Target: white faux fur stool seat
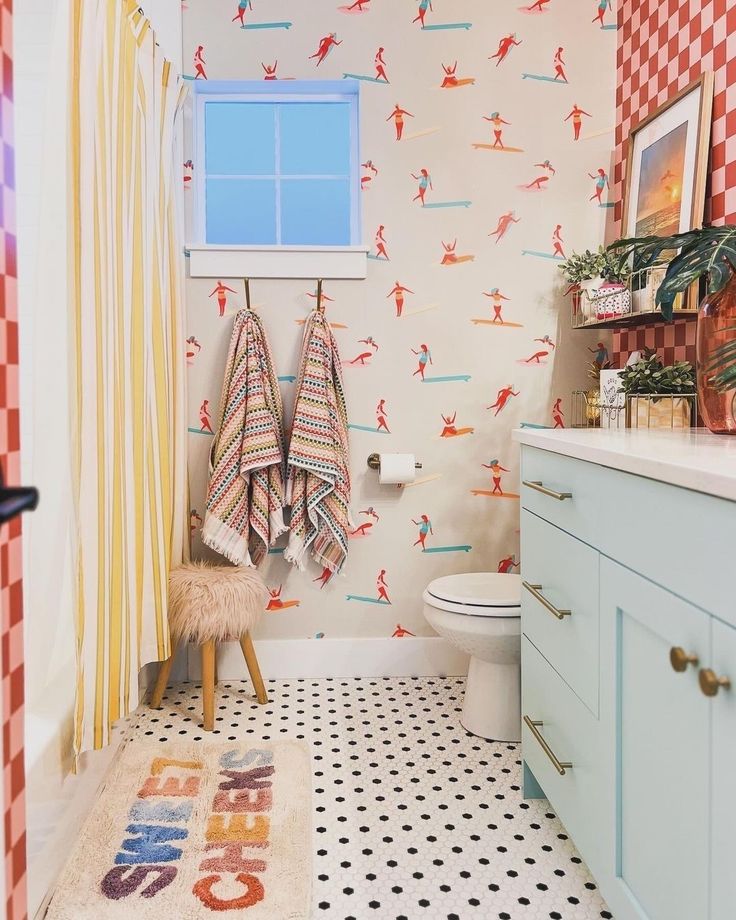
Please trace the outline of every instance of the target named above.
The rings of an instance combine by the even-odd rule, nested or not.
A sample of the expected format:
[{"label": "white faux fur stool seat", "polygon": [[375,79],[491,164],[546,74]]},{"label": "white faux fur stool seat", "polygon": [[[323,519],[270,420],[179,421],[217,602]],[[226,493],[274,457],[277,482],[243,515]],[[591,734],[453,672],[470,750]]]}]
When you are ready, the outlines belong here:
[{"label": "white faux fur stool seat", "polygon": [[191,641],[201,646],[204,723],[204,730],[211,731],[214,727],[214,710],[216,642],[238,637],[259,704],[268,702],[267,696],[250,633],[265,609],[269,593],[259,573],[253,568],[213,565],[203,562],[191,562],[174,568],[169,575],[169,622],[174,645],[171,657],[162,663],[151,699],[151,708],[160,708],[177,648],[181,645]]}]

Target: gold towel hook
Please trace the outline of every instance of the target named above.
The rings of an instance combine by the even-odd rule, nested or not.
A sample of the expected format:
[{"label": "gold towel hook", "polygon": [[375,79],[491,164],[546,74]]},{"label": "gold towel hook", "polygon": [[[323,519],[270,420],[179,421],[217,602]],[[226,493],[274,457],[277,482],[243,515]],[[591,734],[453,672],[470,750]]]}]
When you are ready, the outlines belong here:
[{"label": "gold towel hook", "polygon": [[317,311],[323,315],[325,311],[325,307],[322,302],[322,290],[323,280],[318,278],[317,287]]},{"label": "gold towel hook", "polygon": [[245,299],[246,303],[246,309],[250,311],[251,310],[250,291],[250,286],[248,278],[244,278]]}]

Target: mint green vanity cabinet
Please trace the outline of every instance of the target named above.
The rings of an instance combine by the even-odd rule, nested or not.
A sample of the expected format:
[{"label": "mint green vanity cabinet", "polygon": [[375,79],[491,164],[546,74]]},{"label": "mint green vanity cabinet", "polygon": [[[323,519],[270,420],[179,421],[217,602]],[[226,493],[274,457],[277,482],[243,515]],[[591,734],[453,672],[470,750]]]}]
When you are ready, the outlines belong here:
[{"label": "mint green vanity cabinet", "polygon": [[[522,591],[522,717],[522,749],[525,795],[548,797],[591,870],[616,920],[736,920],[736,502],[540,449],[522,445],[522,580],[546,588]],[[560,621],[540,602],[539,593],[556,608],[571,611]],[[576,610],[584,614],[583,629],[570,630]]]},{"label": "mint green vanity cabinet", "polygon": [[[604,557],[601,562],[601,599],[602,645],[607,650],[608,666],[602,669],[601,719],[606,737],[606,757],[603,765],[604,795],[607,805],[604,829],[611,845],[606,875],[612,889],[604,893],[616,917],[641,916],[655,920],[690,920],[708,917],[711,702],[698,687],[699,666],[711,659],[711,618],[662,588]],[[675,654],[675,663],[685,670],[675,671],[670,657]],[[622,903],[630,912],[622,913]]]}]

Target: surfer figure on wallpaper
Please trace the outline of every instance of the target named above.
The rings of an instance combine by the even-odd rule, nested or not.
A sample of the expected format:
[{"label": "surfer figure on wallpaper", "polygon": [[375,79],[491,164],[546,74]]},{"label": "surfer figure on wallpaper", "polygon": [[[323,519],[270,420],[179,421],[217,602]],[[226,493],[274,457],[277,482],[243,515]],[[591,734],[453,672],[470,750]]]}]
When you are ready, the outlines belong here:
[{"label": "surfer figure on wallpaper", "polygon": [[525,360],[525,363],[529,363],[534,362],[537,364],[541,363],[540,359],[545,358],[549,355],[549,351],[543,350],[542,351],[538,351]]},{"label": "surfer figure on wallpaper", "polygon": [[444,425],[440,437],[445,438],[456,437],[474,433],[474,428],[470,427],[466,427],[458,429],[455,424],[457,415],[457,411],[451,416],[441,415]]},{"label": "surfer figure on wallpaper", "polygon": [[488,234],[490,236],[496,236],[496,245],[502,239],[512,224],[520,222],[520,219],[515,218],[515,212],[512,210],[499,217],[497,227],[496,229]]},{"label": "surfer figure on wallpaper", "polygon": [[410,117],[414,117],[413,114],[401,108],[397,102],[394,109],[386,120],[387,122],[393,119],[395,124],[396,137],[396,141],[400,141],[403,134],[404,120],[404,116]]},{"label": "surfer figure on wallpaper", "polygon": [[209,410],[209,400],[205,399],[200,406],[200,414],[201,432],[208,432],[214,434],[211,424],[211,416]]},{"label": "surfer figure on wallpaper", "polygon": [[409,636],[414,638],[415,634],[404,628],[398,623],[395,630],[392,635],[392,638],[399,638]]},{"label": "surfer figure on wallpaper", "polygon": [[190,336],[186,341],[186,356],[187,364],[191,366],[194,362],[194,360],[201,350],[201,345],[197,340],[195,336]]},{"label": "surfer figure on wallpaper", "polygon": [[203,45],[199,45],[196,50],[194,56],[195,79],[201,78],[206,80],[207,77],[205,69],[206,63],[203,56],[204,50]]},{"label": "surfer figure on wallpaper", "polygon": [[557,398],[552,409],[552,416],[554,423],[554,428],[564,428],[564,414],[561,406],[562,398]]},{"label": "surfer figure on wallpaper", "polygon": [[518,567],[519,563],[515,559],[515,554],[513,554],[499,561],[497,571],[501,574],[506,574],[512,572],[514,568]]},{"label": "surfer figure on wallpaper", "polygon": [[419,175],[411,174],[412,177],[419,182],[418,191],[417,195],[411,200],[414,201],[419,200],[422,206],[424,207],[427,188],[433,191],[433,187],[430,174],[426,168],[422,168]]},{"label": "surfer figure on wallpaper", "polygon": [[386,241],[383,235],[385,229],[385,225],[380,225],[377,230],[375,236],[376,254],[376,258],[383,258],[389,262],[389,257],[385,245]]},{"label": "surfer figure on wallpaper", "polygon": [[308,57],[311,59],[316,59],[317,63],[316,66],[319,66],[327,56],[333,47],[340,45],[342,42],[337,39],[337,33],[333,32],[324,37],[320,40],[318,48],[316,52]]},{"label": "surfer figure on wallpaper", "polygon": [[191,509],[190,514],[190,535],[192,536],[195,534],[196,530],[200,528],[203,522],[202,517],[198,513],[196,509]]},{"label": "surfer figure on wallpaper", "polygon": [[536,167],[544,169],[550,172],[553,177],[557,172],[548,159],[541,162],[543,163],[538,163],[534,164]]},{"label": "surfer figure on wallpaper", "polygon": [[611,0],[596,0],[597,4],[597,11],[596,15],[592,21],[594,23],[599,23],[602,29],[604,25],[604,16],[607,11],[612,11],[612,4]]},{"label": "surfer figure on wallpaper", "polygon": [[442,63],[442,67],[445,75],[441,87],[443,88],[451,86],[457,86],[458,82],[456,75],[457,66],[457,62],[456,60],[452,66],[448,66]]},{"label": "surfer figure on wallpaper", "polygon": [[372,517],[377,523],[380,519],[380,517],[373,507],[369,506],[366,510],[361,510],[357,513],[367,516]]},{"label": "surfer figure on wallpaper", "polygon": [[411,21],[414,23],[419,22],[421,27],[424,28],[427,9],[433,12],[431,0],[420,0],[417,16]]},{"label": "surfer figure on wallpaper", "polygon": [[541,12],[545,12],[547,3],[548,5],[552,0],[534,0],[536,1],[525,9],[529,12],[537,11]]},{"label": "surfer figure on wallpaper", "polygon": [[395,285],[386,297],[388,298],[393,295],[395,297],[396,311],[396,318],[401,317],[404,304],[404,293],[415,293],[410,289],[400,284],[397,280]]},{"label": "surfer figure on wallpaper", "polygon": [[361,164],[362,169],[372,172],[374,175],[364,175],[361,179],[361,189],[365,190],[373,179],[378,175],[378,170],[369,158],[366,162]]},{"label": "surfer figure on wallpaper", "polygon": [[352,531],[350,532],[350,536],[367,536],[369,531],[373,526],[373,522],[365,522],[357,527]]},{"label": "surfer figure on wallpaper", "polygon": [[418,521],[413,519],[412,522],[415,526],[419,526],[419,532],[418,539],[414,542],[413,546],[420,545],[422,550],[424,552],[426,540],[428,534],[433,535],[433,531],[431,521],[427,515],[423,514]]},{"label": "surfer figure on wallpaper", "polygon": [[543,184],[549,182],[550,176],[539,176],[530,183],[523,187],[530,189],[544,190],[546,186]]},{"label": "surfer figure on wallpaper", "polygon": [[512,384],[498,390],[496,402],[486,408],[490,410],[495,409],[494,417],[498,415],[504,408],[511,397],[515,397],[520,395],[520,392],[514,392]]},{"label": "surfer figure on wallpaper", "polygon": [[273,81],[278,79],[277,73],[278,61],[277,59],[273,65],[268,65],[262,62],[261,65],[263,70],[265,74],[264,79],[268,81]]},{"label": "surfer figure on wallpaper", "polygon": [[387,413],[385,407],[385,399],[381,399],[378,404],[376,409],[377,427],[377,431],[384,430],[388,433],[390,433],[387,422]]},{"label": "surfer figure on wallpaper", "polygon": [[359,340],[358,341],[359,344],[365,344],[373,348],[374,352],[376,352],[379,350],[379,346],[375,341],[372,336],[368,336],[367,338]]},{"label": "surfer figure on wallpaper", "polygon": [[566,258],[562,245],[564,242],[561,235],[562,225],[558,224],[555,228],[552,235],[553,249],[553,255],[558,256],[562,258]]},{"label": "surfer figure on wallpaper", "polygon": [[457,256],[455,252],[457,243],[457,238],[451,243],[446,243],[442,240],[442,245],[444,250],[444,254],[440,264],[454,264],[457,260]]},{"label": "surfer figure on wallpaper", "polygon": [[376,588],[379,600],[385,600],[386,603],[391,604],[387,591],[387,583],[385,579],[386,569],[381,569],[376,580]]},{"label": "surfer figure on wallpaper", "polygon": [[598,342],[595,348],[588,347],[589,351],[594,354],[593,361],[599,370],[605,369],[609,364],[609,355],[608,350],[604,343]]},{"label": "surfer figure on wallpaper", "polygon": [[499,112],[493,112],[490,117],[486,116],[483,116],[483,120],[493,123],[494,142],[493,147],[499,147],[503,149],[504,145],[502,139],[503,128],[501,127],[504,125],[510,126],[511,123],[507,122],[500,116]]},{"label": "surfer figure on wallpaper", "polygon": [[227,300],[227,296],[226,292],[236,293],[234,290],[223,284],[221,280],[218,280],[217,284],[209,296],[210,298],[217,294],[217,298],[219,310],[219,315],[220,317],[224,316]]},{"label": "surfer figure on wallpaper", "polygon": [[504,494],[501,485],[501,473],[511,471],[501,466],[498,459],[492,459],[489,464],[482,464],[483,467],[489,469],[492,473],[493,489],[491,494]]},{"label": "surfer figure on wallpaper", "polygon": [[493,306],[494,314],[492,322],[503,324],[504,322],[502,315],[502,301],[509,301],[510,299],[501,293],[497,287],[493,287],[491,292],[482,292],[484,296],[491,298],[493,302]]},{"label": "surfer figure on wallpaper", "polygon": [[420,350],[411,349],[412,353],[418,356],[418,366],[412,376],[420,375],[422,381],[424,381],[427,363],[432,364],[433,363],[430,351],[426,344],[420,344]]},{"label": "surfer figure on wallpaper", "polygon": [[572,118],[572,121],[575,141],[579,140],[582,121],[582,114],[588,117],[592,117],[591,115],[581,108],[575,103],[570,113],[564,120],[566,122]]},{"label": "surfer figure on wallpaper", "polygon": [[376,79],[386,83],[390,82],[387,76],[385,68],[387,64],[383,58],[384,49],[383,47],[379,47],[374,59],[376,71]]},{"label": "surfer figure on wallpaper", "polygon": [[246,10],[250,9],[252,12],[252,0],[239,0],[238,7],[236,14],[231,21],[234,22],[238,21],[242,27],[245,25],[244,18]]},{"label": "surfer figure on wallpaper", "polygon": [[496,59],[496,66],[499,66],[507,56],[512,47],[520,45],[522,42],[516,40],[516,33],[511,33],[499,41],[498,51],[487,59],[492,60]]},{"label": "surfer figure on wallpaper", "polygon": [[320,589],[323,589],[325,585],[329,582],[331,578],[333,573],[328,567],[324,567],[322,573],[317,577],[313,579],[313,582],[320,582]]},{"label": "surfer figure on wallpaper", "polygon": [[565,62],[563,58],[564,51],[564,47],[558,47],[553,60],[555,72],[555,82],[559,78],[566,83],[568,82],[564,68],[565,66]]},{"label": "surfer figure on wallpaper", "polygon": [[354,2],[348,6],[344,8],[347,12],[357,11],[361,13],[365,12],[364,8],[371,0],[354,0]]},{"label": "surfer figure on wallpaper", "polygon": [[588,200],[591,201],[596,200],[598,204],[602,204],[602,195],[605,188],[610,188],[608,176],[603,168],[599,168],[596,174],[588,174],[591,179],[595,180],[595,190]]}]

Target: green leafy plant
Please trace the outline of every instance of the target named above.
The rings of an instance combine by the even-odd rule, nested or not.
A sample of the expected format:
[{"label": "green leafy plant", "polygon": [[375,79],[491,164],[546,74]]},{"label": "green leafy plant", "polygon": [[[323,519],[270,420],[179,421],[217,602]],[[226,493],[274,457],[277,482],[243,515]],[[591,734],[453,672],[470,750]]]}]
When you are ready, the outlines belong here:
[{"label": "green leafy plant", "polygon": [[690,362],[680,362],[666,367],[654,350],[646,350],[640,360],[621,371],[622,388],[627,395],[689,395],[695,393],[696,385],[695,372]]},{"label": "green leafy plant", "polygon": [[709,294],[717,293],[725,286],[736,267],[736,226],[708,227],[662,237],[656,236],[622,239],[610,245],[608,250],[622,269],[631,262],[633,271],[643,270],[665,261],[669,252],[676,251],[677,255],[669,261],[664,280],[657,290],[656,301],[664,317],[668,321],[672,319],[674,299],[702,277],[706,277]]},{"label": "green leafy plant", "polygon": [[610,252],[601,245],[596,251],[586,250],[582,253],[572,253],[565,262],[558,266],[563,273],[567,281],[572,285],[578,285],[583,281],[602,278],[610,282],[623,282],[628,276],[629,272],[625,262],[614,252]]}]

